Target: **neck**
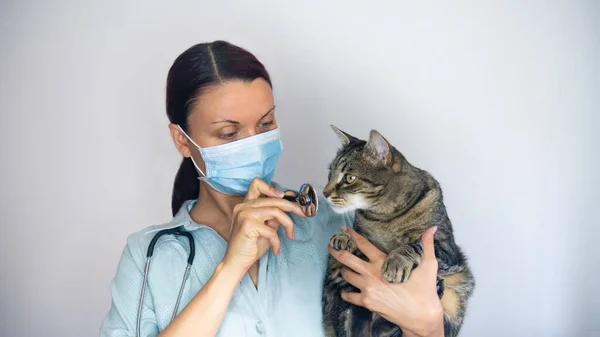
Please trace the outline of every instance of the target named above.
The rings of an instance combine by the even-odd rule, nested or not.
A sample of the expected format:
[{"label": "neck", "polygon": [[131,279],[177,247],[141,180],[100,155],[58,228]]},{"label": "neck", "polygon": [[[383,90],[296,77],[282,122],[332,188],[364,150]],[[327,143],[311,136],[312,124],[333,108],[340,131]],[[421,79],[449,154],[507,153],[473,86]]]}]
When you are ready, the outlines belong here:
[{"label": "neck", "polygon": [[389,201],[373,206],[369,209],[362,209],[356,210],[367,220],[377,222],[389,222],[406,214],[426,196],[430,190],[424,188],[405,198],[401,198],[400,196],[396,196],[396,201],[393,196],[388,198],[396,202],[390,203]]},{"label": "neck", "polygon": [[191,218],[197,223],[204,224],[212,228],[224,239],[228,241],[233,219],[233,210],[235,206],[243,201],[244,196],[235,196],[223,194],[213,189],[206,183],[201,180],[200,185],[198,200],[190,212]]},{"label": "neck", "polygon": [[438,207],[441,201],[439,190],[433,188],[431,189],[423,189],[419,191],[402,203],[399,207],[393,204],[389,204],[385,207],[357,210],[355,226],[357,227],[357,231],[369,237],[381,237],[382,235],[376,233],[379,231],[389,231],[391,227],[403,233],[408,232],[414,232],[420,235],[424,229],[431,225],[431,221],[435,218],[434,214],[440,214],[440,208]]}]

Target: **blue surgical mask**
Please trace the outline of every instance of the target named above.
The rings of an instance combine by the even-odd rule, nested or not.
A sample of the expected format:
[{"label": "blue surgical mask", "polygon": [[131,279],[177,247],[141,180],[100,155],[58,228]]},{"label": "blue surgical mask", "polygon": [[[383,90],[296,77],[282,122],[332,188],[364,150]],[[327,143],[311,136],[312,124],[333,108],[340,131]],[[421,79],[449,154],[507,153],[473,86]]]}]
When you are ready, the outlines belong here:
[{"label": "blue surgical mask", "polygon": [[222,193],[232,195],[245,195],[252,180],[257,176],[267,183],[271,182],[280,155],[283,149],[279,128],[239,140],[221,145],[204,148],[199,146],[187,135],[183,129],[179,126],[184,135],[197,147],[205,163],[206,171],[204,173],[190,156],[197,170],[203,175],[199,179],[206,182],[214,189]]}]

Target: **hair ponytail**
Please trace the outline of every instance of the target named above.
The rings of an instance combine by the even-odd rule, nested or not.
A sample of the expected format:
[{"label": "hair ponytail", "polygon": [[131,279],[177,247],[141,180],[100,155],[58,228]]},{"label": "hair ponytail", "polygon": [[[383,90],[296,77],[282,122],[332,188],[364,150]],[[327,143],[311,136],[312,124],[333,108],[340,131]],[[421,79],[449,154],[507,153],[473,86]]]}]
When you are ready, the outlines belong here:
[{"label": "hair ponytail", "polygon": [[175,215],[179,210],[185,201],[197,198],[199,194],[199,185],[198,178],[199,176],[191,159],[184,157],[177,172],[174,183],[172,195],[172,214]]},{"label": "hair ponytail", "polygon": [[[193,110],[196,102],[206,88],[230,81],[244,81],[249,82],[262,77],[271,87],[271,81],[268,73],[262,63],[252,54],[244,49],[224,41],[215,41],[210,43],[203,43],[192,46],[177,57],[170,69],[167,77],[166,100],[166,110],[170,123],[179,125],[184,131],[188,132],[188,117]],[[184,158],[177,173],[173,187],[172,202],[172,211],[174,216],[179,210],[185,201],[198,198],[200,186],[198,180],[198,174],[193,163],[190,158]]]}]

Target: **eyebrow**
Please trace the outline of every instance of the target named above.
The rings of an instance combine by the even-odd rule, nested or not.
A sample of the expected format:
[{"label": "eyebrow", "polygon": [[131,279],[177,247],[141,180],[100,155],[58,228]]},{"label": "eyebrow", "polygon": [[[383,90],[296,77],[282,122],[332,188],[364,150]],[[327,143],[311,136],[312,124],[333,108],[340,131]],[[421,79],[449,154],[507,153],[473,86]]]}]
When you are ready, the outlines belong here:
[{"label": "eyebrow", "polygon": [[[218,121],[212,122],[211,124],[225,123],[240,124],[240,122],[232,120],[220,120]],[[266,112],[259,120],[261,120],[274,111],[275,107],[274,105],[273,107]]]}]

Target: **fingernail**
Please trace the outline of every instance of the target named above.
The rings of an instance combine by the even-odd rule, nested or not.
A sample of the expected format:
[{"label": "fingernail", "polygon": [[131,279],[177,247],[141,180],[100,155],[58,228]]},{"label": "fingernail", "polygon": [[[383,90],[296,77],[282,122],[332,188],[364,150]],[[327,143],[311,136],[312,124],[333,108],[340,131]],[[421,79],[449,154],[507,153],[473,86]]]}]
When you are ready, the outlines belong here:
[{"label": "fingernail", "polygon": [[434,236],[437,231],[438,229],[438,226],[434,226],[432,230],[432,233]]},{"label": "fingernail", "polygon": [[344,226],[341,227],[342,232],[347,232],[348,231],[348,227],[344,225]]},{"label": "fingernail", "polygon": [[341,298],[345,300],[347,295],[345,294],[347,293],[343,292],[341,294]]},{"label": "fingernail", "polygon": [[281,191],[277,190],[276,191],[276,195],[279,197],[284,197],[285,193]]}]

